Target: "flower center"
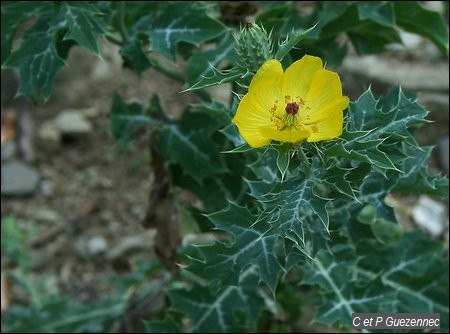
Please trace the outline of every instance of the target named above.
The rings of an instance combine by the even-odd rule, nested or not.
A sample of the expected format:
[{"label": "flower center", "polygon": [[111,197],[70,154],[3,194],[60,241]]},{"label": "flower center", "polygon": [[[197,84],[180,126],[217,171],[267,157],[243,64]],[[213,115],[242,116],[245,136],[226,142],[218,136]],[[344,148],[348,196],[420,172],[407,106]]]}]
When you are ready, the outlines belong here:
[{"label": "flower center", "polygon": [[287,103],[285,110],[288,115],[295,115],[297,114],[299,109],[299,105],[295,102],[289,102],[291,103]]}]

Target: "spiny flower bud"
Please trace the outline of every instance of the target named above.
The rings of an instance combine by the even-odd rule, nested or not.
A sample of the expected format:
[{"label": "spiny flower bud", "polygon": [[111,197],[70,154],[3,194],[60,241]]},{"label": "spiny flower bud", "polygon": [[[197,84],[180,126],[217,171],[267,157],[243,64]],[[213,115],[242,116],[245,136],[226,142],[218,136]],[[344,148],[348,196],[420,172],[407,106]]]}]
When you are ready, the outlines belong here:
[{"label": "spiny flower bud", "polygon": [[255,73],[267,59],[273,59],[272,50],[272,45],[270,36],[263,27],[258,26],[257,24],[247,23],[240,31],[239,33],[235,35],[236,45],[236,50],[238,57],[238,61],[237,66],[250,72]]}]

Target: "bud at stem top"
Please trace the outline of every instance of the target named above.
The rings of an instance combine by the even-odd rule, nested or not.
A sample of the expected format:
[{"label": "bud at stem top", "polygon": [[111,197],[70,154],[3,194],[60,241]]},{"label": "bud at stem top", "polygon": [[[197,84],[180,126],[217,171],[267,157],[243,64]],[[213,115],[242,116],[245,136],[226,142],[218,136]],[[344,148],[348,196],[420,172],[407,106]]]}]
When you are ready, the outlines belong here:
[{"label": "bud at stem top", "polygon": [[266,60],[273,58],[272,51],[272,45],[270,37],[264,28],[252,23],[248,23],[235,35],[236,43],[236,51],[239,59],[237,65],[243,69],[250,72],[255,73]]}]

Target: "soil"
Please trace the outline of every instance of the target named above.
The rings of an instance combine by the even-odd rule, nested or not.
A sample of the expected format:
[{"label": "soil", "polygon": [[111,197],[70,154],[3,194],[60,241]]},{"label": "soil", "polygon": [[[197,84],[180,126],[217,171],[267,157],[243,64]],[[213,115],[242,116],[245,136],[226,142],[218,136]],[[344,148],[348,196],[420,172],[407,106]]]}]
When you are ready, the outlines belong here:
[{"label": "soil", "polygon": [[[126,151],[120,149],[111,134],[109,127],[112,98],[115,92],[126,100],[134,99],[146,106],[155,92],[159,96],[163,107],[169,117],[177,117],[189,103],[196,101],[197,97],[189,93],[179,93],[186,87],[151,68],[141,77],[122,67],[119,49],[106,43],[102,46],[101,57],[97,57],[80,48],[73,48],[69,56],[68,65],[57,75],[51,99],[32,108],[33,133],[36,135],[42,125],[64,110],[71,109],[81,112],[87,108],[94,111],[89,120],[94,129],[86,134],[75,137],[63,137],[62,146],[56,150],[49,147],[34,136],[33,147],[35,159],[30,163],[41,175],[40,187],[31,197],[1,197],[1,217],[13,216],[20,230],[28,237],[33,273],[38,276],[44,275],[54,282],[52,289],[72,295],[76,300],[97,299],[113,289],[108,281],[111,274],[130,269],[136,257],[150,258],[154,256],[152,248],[154,234],[150,233],[141,225],[146,213],[148,198],[153,181],[147,138],[144,136]],[[130,251],[123,244],[127,238],[134,240],[135,244]],[[24,160],[19,149],[13,160]],[[148,241],[141,237],[148,235]]]}]

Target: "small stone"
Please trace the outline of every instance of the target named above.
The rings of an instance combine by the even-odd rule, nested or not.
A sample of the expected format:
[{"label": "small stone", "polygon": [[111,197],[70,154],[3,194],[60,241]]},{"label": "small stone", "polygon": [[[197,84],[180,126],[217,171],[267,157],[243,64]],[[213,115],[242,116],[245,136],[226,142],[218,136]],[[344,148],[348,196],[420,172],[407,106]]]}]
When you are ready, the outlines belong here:
[{"label": "small stone", "polygon": [[416,34],[410,33],[405,31],[401,31],[400,34],[401,40],[402,38],[403,45],[406,49],[410,49],[411,50],[416,49],[422,46],[423,42],[423,38],[420,36]]},{"label": "small stone", "polygon": [[87,175],[86,179],[89,184],[93,186],[98,186],[102,187],[106,189],[111,188],[114,186],[113,181],[108,178],[100,173],[96,167],[92,166],[87,168]]},{"label": "small stone", "polygon": [[52,122],[44,122],[41,126],[38,132],[38,137],[41,147],[48,152],[54,152],[58,151],[61,147],[61,133]]},{"label": "small stone", "polygon": [[54,196],[55,192],[55,185],[53,181],[47,180],[42,180],[40,183],[40,190],[44,196],[49,197],[50,197]]},{"label": "small stone", "polygon": [[88,119],[92,119],[99,116],[100,115],[100,111],[98,108],[90,107],[88,108],[80,109],[79,111],[82,115]]},{"label": "small stone", "polygon": [[60,131],[62,135],[82,135],[90,133],[92,130],[92,126],[79,111],[66,110],[61,112],[55,119],[54,122],[55,127]]},{"label": "small stone", "polygon": [[107,241],[102,237],[94,237],[88,240],[80,239],[76,242],[75,247],[76,251],[80,257],[87,259],[98,256],[104,254],[108,247]]},{"label": "small stone", "polygon": [[115,246],[111,248],[106,256],[107,259],[112,262],[118,261],[133,254],[145,251],[152,251],[154,243],[154,239],[156,234],[156,231],[152,229],[137,235],[131,235],[124,238]]},{"label": "small stone", "polygon": [[[426,196],[421,196],[412,211],[412,215],[415,222],[429,232],[433,237],[438,237],[444,232],[446,223],[445,217],[446,215],[446,209],[445,205]],[[447,220],[447,226],[448,224],[448,218]]]},{"label": "small stone", "polygon": [[56,212],[52,210],[46,209],[38,209],[34,214],[34,218],[39,221],[47,222],[51,222],[53,223],[57,222],[61,219],[60,215]]},{"label": "small stone", "polygon": [[13,158],[16,152],[16,145],[14,141],[12,140],[10,140],[1,144],[1,160],[2,162],[10,160]]},{"label": "small stone", "polygon": [[89,240],[87,244],[88,249],[88,253],[92,256],[96,256],[105,252],[108,247],[108,243],[107,242],[104,238],[100,237],[94,237]]},{"label": "small stone", "polygon": [[9,196],[25,196],[32,195],[36,191],[39,181],[40,177],[37,171],[33,168],[21,162],[11,162],[2,164],[1,169],[1,194]]},{"label": "small stone", "polygon": [[135,217],[139,218],[143,218],[145,214],[145,207],[140,205],[133,205],[131,208],[131,212]]},{"label": "small stone", "polygon": [[426,40],[422,37],[416,34],[411,33],[404,31],[400,31],[399,34],[402,41],[402,43],[392,43],[388,45],[387,44],[387,49],[392,51],[399,52],[406,52],[404,51],[414,52],[417,50],[421,50],[425,41]]}]

